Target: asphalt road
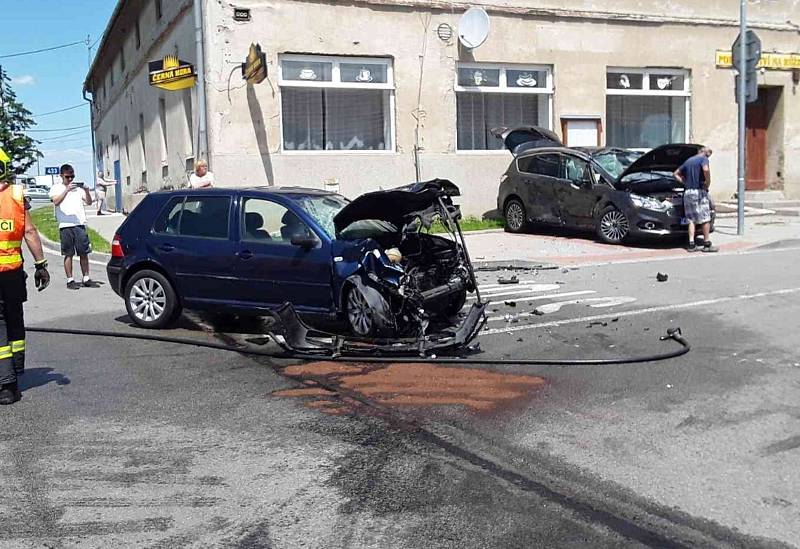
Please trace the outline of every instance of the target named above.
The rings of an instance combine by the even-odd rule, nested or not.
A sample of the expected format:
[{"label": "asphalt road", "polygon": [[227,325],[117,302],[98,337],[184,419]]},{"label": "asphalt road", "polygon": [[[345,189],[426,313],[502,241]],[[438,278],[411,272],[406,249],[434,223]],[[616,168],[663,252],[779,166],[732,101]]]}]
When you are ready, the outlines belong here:
[{"label": "asphalt road", "polygon": [[[695,255],[680,259],[518,274],[520,285],[498,286],[498,273],[481,273],[482,292],[493,301],[487,330],[481,337],[482,357],[577,358],[638,354],[674,348],[658,338],[670,327],[680,326],[694,347],[689,355],[663,362],[615,366],[492,366],[291,364],[229,352],[155,342],[30,334],[23,402],[0,410],[0,481],[6,489],[0,504],[0,547],[288,547],[783,546],[800,541],[800,474],[796,465],[800,444],[800,360],[796,352],[800,314],[799,250],[789,245],[741,255]],[[30,297],[28,324],[132,332],[121,302],[106,286],[69,292],[55,270],[53,288]],[[188,320],[165,333],[211,341],[237,341],[263,349],[251,323],[224,337],[204,329]],[[667,282],[656,282],[658,271],[669,274]]]}]

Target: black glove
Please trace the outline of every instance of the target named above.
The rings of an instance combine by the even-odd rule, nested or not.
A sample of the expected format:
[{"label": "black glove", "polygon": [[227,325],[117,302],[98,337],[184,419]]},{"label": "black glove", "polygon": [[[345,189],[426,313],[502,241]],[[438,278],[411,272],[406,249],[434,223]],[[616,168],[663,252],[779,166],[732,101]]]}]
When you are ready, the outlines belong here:
[{"label": "black glove", "polygon": [[47,269],[47,259],[35,263],[36,270],[34,275],[35,285],[38,291],[41,291],[48,287],[50,280],[50,275]]}]

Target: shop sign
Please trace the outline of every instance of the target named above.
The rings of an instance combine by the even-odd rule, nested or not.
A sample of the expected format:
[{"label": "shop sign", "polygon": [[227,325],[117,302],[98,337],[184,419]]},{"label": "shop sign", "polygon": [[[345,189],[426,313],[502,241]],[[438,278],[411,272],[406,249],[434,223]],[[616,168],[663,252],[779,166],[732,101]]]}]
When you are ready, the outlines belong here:
[{"label": "shop sign", "polygon": [[191,87],[195,84],[197,77],[194,66],[190,63],[178,59],[177,56],[165,56],[163,60],[153,61],[149,62],[149,82],[151,86],[155,86],[167,90],[179,90]]},{"label": "shop sign", "polygon": [[[762,52],[759,61],[755,68],[761,68],[777,70],[787,70],[800,69],[800,53],[788,53],[766,52]],[[716,66],[720,68],[733,68],[732,52],[728,50],[716,50]]]},{"label": "shop sign", "polygon": [[251,17],[249,8],[234,8],[234,20],[242,22],[250,21]]},{"label": "shop sign", "polygon": [[251,43],[251,45],[246,60],[242,66],[243,79],[252,84],[257,84],[263,82],[267,76],[267,68],[266,55],[262,50],[260,44]]}]

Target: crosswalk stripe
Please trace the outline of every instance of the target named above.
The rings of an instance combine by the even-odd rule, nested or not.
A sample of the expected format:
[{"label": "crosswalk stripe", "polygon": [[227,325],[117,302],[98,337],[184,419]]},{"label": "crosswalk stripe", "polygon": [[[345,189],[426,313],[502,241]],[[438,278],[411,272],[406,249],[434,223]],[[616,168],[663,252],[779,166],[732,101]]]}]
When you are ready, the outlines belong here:
[{"label": "crosswalk stripe", "polygon": [[[518,289],[513,291],[497,292],[481,292],[482,297],[498,297],[516,295],[527,295],[538,292],[550,291],[560,289],[562,286],[555,284],[540,284],[535,287],[531,287],[527,289]],[[476,296],[470,296],[474,299]]]},{"label": "crosswalk stripe", "polygon": [[479,289],[490,291],[494,289],[511,289],[516,287],[529,286],[533,286],[542,284],[531,281],[522,281],[517,284],[484,284],[479,285]]},{"label": "crosswalk stripe", "polygon": [[[517,303],[534,301],[547,299],[560,298],[573,297],[582,295],[595,294],[597,291],[588,290],[583,291],[567,292],[564,293],[550,294],[513,300]],[[498,317],[489,317],[488,322],[502,320],[506,317],[502,316]],[[533,315],[533,313],[519,313],[515,316],[524,317]]]}]

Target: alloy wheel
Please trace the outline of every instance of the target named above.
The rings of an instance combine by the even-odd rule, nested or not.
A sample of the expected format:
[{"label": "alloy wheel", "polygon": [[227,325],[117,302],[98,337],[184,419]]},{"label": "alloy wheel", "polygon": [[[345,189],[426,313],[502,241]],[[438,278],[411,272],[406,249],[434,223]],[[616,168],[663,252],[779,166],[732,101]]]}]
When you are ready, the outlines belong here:
[{"label": "alloy wheel", "polygon": [[136,281],[132,287],[129,299],[134,314],[137,318],[146,322],[152,322],[158,320],[163,314],[166,306],[167,298],[166,293],[162,285],[156,279],[144,277]]},{"label": "alloy wheel", "polygon": [[618,242],[622,241],[627,235],[629,231],[629,224],[626,216],[620,211],[615,209],[608,212],[601,218],[600,229],[602,233],[609,241]]},{"label": "alloy wheel", "polygon": [[524,219],[525,215],[521,205],[517,202],[511,202],[506,209],[506,223],[511,230],[517,231],[521,229],[524,223]]},{"label": "alloy wheel", "polygon": [[357,288],[353,288],[348,294],[347,301],[347,312],[349,321],[352,328],[357,335],[364,336],[369,335],[373,325],[373,313],[363,294]]}]

